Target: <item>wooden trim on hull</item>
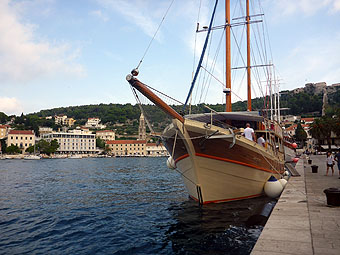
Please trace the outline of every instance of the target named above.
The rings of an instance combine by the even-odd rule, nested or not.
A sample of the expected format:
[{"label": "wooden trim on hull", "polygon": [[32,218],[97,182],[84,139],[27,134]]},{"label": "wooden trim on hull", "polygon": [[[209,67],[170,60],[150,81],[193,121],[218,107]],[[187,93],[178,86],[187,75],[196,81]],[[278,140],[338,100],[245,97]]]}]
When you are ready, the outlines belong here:
[{"label": "wooden trim on hull", "polygon": [[186,155],[183,155],[179,157],[175,160],[175,163],[179,162],[179,161],[188,157],[189,157],[189,154],[184,154]]},{"label": "wooden trim on hull", "polygon": [[[263,195],[263,193],[259,193],[261,194],[258,194],[242,197],[228,199],[216,200],[208,201],[204,201],[203,204],[217,203],[230,202],[240,200],[249,199],[259,197]],[[198,202],[199,200],[196,198],[190,195],[190,197],[194,200]]]}]

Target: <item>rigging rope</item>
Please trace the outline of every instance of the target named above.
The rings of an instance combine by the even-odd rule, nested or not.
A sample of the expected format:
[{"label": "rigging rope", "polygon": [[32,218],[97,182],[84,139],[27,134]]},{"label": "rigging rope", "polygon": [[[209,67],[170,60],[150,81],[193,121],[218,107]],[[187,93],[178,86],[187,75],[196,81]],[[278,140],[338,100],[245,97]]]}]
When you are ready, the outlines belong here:
[{"label": "rigging rope", "polygon": [[141,59],[136,68],[137,69],[139,68],[150,47],[156,36],[161,26],[165,19],[165,18],[167,15],[172,5],[175,0],[172,0],[162,19],[159,25],[152,38],[143,55]]},{"label": "rigging rope", "polygon": [[188,102],[190,97],[191,97],[192,91],[196,80],[199,73],[200,67],[202,63],[204,56],[204,55],[207,45],[211,30],[213,21],[215,14],[218,1],[219,0],[216,0],[212,16],[209,27],[205,41],[202,53],[196,70],[195,75],[190,88],[187,98],[184,105],[183,110],[184,111],[186,106]]}]

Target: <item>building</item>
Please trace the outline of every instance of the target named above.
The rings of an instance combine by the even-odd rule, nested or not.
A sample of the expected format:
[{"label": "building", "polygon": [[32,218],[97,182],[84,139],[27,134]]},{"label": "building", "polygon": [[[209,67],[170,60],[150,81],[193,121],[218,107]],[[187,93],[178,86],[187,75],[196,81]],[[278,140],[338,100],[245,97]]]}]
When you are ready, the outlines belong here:
[{"label": "building", "polygon": [[168,152],[165,147],[161,144],[157,145],[156,143],[147,143],[146,146],[146,155],[152,157],[164,156],[168,156],[169,155]]},{"label": "building", "polygon": [[64,122],[67,118],[67,116],[62,114],[58,115],[56,115],[54,116],[55,120],[55,124],[58,125],[64,125]]},{"label": "building", "polygon": [[97,129],[103,129],[107,126],[100,124],[101,120],[101,119],[96,117],[94,118],[88,118],[88,120],[85,125],[85,127]]},{"label": "building", "polygon": [[89,132],[85,132],[81,130],[72,130],[72,132],[55,132],[47,134],[42,134],[42,138],[50,142],[55,139],[59,142],[59,147],[56,152],[62,154],[93,154],[98,152],[96,148],[96,140],[95,135]]},{"label": "building", "polygon": [[102,131],[97,131],[96,133],[96,137],[101,139],[105,141],[114,140],[115,140],[115,132],[111,130],[100,130]]},{"label": "building", "polygon": [[314,118],[301,118],[301,123],[308,124],[309,125],[313,123],[314,122]]},{"label": "building", "polygon": [[143,113],[141,113],[139,121],[138,137],[138,140],[146,140],[146,130],[145,119]]},{"label": "building", "polygon": [[[294,124],[284,129],[285,133],[288,134],[293,137],[293,135],[294,137],[296,132],[297,126],[297,124]],[[310,139],[311,138],[310,129],[310,125],[308,124],[301,124],[302,128],[303,128],[307,135],[307,139]]]},{"label": "building", "polygon": [[39,127],[39,132],[41,137],[42,135],[43,134],[52,133],[53,131],[53,129],[49,127]]},{"label": "building", "polygon": [[7,137],[7,132],[8,134],[9,128],[11,126],[7,125],[0,125],[0,139],[2,139],[6,137]]},{"label": "building", "polygon": [[63,123],[63,125],[70,127],[73,126],[76,121],[77,120],[75,120],[72,118],[66,118]]},{"label": "building", "polygon": [[31,130],[11,130],[8,132],[7,145],[8,147],[12,145],[15,145],[19,147],[22,151],[23,153],[29,147],[35,145],[35,135],[33,131]]},{"label": "building", "polygon": [[114,141],[107,141],[106,143],[109,147],[111,151],[111,154],[117,156],[146,156],[146,140],[116,140]]}]

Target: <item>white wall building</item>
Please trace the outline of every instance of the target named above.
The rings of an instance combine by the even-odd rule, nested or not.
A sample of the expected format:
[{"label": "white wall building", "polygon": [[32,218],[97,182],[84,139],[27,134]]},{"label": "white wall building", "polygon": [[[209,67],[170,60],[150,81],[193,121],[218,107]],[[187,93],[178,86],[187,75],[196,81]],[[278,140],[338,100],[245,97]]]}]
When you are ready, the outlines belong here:
[{"label": "white wall building", "polygon": [[54,116],[55,120],[55,124],[59,125],[63,125],[65,120],[67,119],[67,116],[62,114],[58,115],[56,115]]},{"label": "white wall building", "polygon": [[101,120],[100,118],[88,118],[88,120],[85,125],[85,127],[99,129],[103,129],[107,126],[100,124]]},{"label": "white wall building", "polygon": [[91,134],[90,132],[82,132],[82,130],[73,130],[73,132],[55,132],[48,134],[42,134],[42,138],[49,141],[56,139],[59,144],[59,148],[57,149],[57,153],[66,154],[93,154],[98,152],[96,148],[96,141],[95,134]]},{"label": "white wall building", "polygon": [[100,130],[102,131],[97,131],[96,133],[96,137],[97,137],[105,141],[114,140],[115,140],[115,132],[112,130]]},{"label": "white wall building", "polygon": [[165,147],[161,144],[157,145],[156,143],[147,143],[146,146],[146,156],[154,157],[163,156],[167,156],[169,155],[168,152]]}]

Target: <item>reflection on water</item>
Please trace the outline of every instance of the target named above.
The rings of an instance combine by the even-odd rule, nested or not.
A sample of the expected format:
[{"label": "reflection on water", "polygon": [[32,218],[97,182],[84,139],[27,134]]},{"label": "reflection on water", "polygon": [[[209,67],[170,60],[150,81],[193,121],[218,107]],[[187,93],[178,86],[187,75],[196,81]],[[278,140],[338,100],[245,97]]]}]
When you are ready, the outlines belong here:
[{"label": "reflection on water", "polygon": [[255,198],[245,201],[237,201],[229,203],[211,204],[200,207],[192,200],[184,202],[177,206],[170,207],[169,210],[171,211],[176,222],[172,224],[167,232],[168,239],[172,244],[173,252],[176,254],[209,254],[249,254],[262,230],[262,226],[255,226],[247,228],[245,223],[250,216],[255,214],[260,213],[265,203],[271,200],[268,198]]},{"label": "reflection on water", "polygon": [[0,160],[0,254],[149,254],[249,254],[261,231],[261,226],[249,228],[245,227],[245,222],[250,215],[259,212],[268,199],[264,198],[251,199],[246,202],[236,202],[220,204],[211,204],[199,207],[197,203],[189,199],[178,173],[166,168],[166,158],[109,158],[105,159],[62,159],[33,161],[15,160]]}]

